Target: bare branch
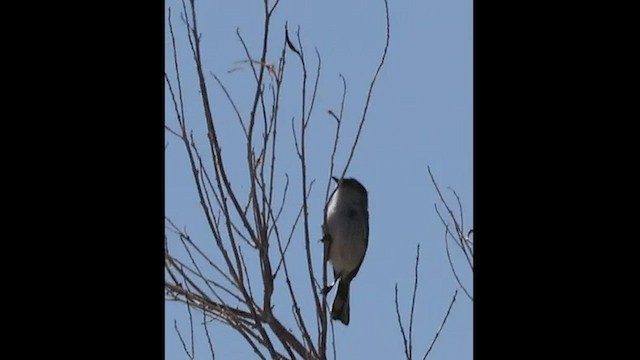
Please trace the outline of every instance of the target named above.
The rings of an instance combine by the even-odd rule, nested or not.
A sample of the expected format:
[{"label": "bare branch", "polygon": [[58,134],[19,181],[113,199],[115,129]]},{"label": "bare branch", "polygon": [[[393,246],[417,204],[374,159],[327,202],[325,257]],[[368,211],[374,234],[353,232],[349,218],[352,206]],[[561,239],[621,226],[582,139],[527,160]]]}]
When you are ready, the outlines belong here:
[{"label": "bare branch", "polygon": [[445,316],[438,329],[431,343],[422,360],[424,360],[427,358],[433,347],[440,334],[441,331],[446,323],[452,307],[456,299],[457,294],[458,290],[456,290],[450,303]]},{"label": "bare branch", "polygon": [[320,53],[319,53],[317,48],[315,48],[315,51],[317,58],[318,63],[316,73],[316,79],[315,79],[313,91],[309,108],[307,113],[306,120],[304,124],[305,128],[308,124],[310,120],[312,112],[314,106],[317,93],[318,86],[320,78],[321,70],[321,58]]},{"label": "bare branch", "polygon": [[[260,59],[253,58],[239,28],[236,32],[246,57],[241,66],[250,66],[256,87],[248,115],[242,111],[221,79],[210,72],[231,105],[244,133],[249,186],[247,193],[238,192],[245,183],[232,182],[225,166],[238,160],[236,154],[223,158],[217,124],[228,119],[214,119],[213,102],[209,97],[201,46],[202,37],[198,29],[195,0],[182,1],[182,16],[196,72],[197,89],[204,114],[208,141],[206,150],[212,159],[204,161],[192,131],[187,127],[175,37],[170,8],[168,21],[173,51],[173,63],[176,73],[171,76],[165,73],[165,79],[179,127],[164,124],[166,131],[182,140],[186,150],[200,208],[212,237],[215,257],[207,247],[197,245],[188,235],[186,229],[180,229],[166,216],[166,230],[178,238],[185,252],[179,259],[173,257],[165,240],[165,297],[167,301],[179,301],[186,304],[190,319],[191,343],[187,344],[183,334],[178,333],[188,358],[196,358],[192,309],[202,312],[204,329],[211,355],[215,359],[214,345],[206,322],[215,320],[237,331],[261,359],[326,359],[326,345],[328,329],[326,293],[320,298],[318,293],[323,287],[318,283],[313,261],[319,260],[313,254],[316,248],[311,246],[309,216],[309,197],[316,181],[307,174],[307,136],[319,89],[322,61],[319,51],[315,48],[317,62],[313,85],[307,83],[307,66],[299,25],[296,34],[297,45],[291,41],[286,23],[279,62],[267,62],[271,19],[281,0],[264,0],[264,21]],[[280,204],[274,204],[276,170],[276,145],[280,99],[288,47],[302,63],[302,78],[298,129],[292,117],[292,131],[300,168],[301,205],[285,244],[286,231],[281,231],[279,222],[288,196],[289,178],[287,174]],[[299,289],[294,289],[290,276],[302,270],[290,268],[287,253],[301,218],[303,223],[304,248],[310,288],[313,294],[318,339],[313,339],[303,317],[306,312],[298,301]],[[275,281],[281,267],[284,271],[287,290],[292,301],[293,316],[298,329],[295,333],[281,323],[271,304]],[[355,151],[378,74],[385,60],[389,42],[389,19],[388,6],[385,0],[387,32],[385,49],[370,86],[360,125],[345,171]],[[341,75],[343,90],[339,116],[330,111],[337,123],[336,137],[333,148],[330,176],[333,172],[346,96],[346,79]],[[254,292],[256,278],[247,263],[258,258],[263,289],[262,301],[257,300],[260,294]],[[327,282],[327,253],[325,244],[323,256],[323,285]],[[269,240],[273,241],[273,235],[277,240],[278,252],[270,251]],[[333,355],[336,360],[335,333],[331,322]],[[251,247],[242,249],[239,237]],[[276,268],[272,271],[271,262],[278,260]],[[308,98],[307,86],[313,86]]]},{"label": "bare branch", "polygon": [[246,138],[248,138],[248,135],[246,127],[244,123],[244,121],[235,103],[235,102],[229,93],[227,89],[218,77],[212,72],[209,73],[214,77],[214,78],[218,84],[225,94],[225,95],[232,107],[240,123]]},{"label": "bare branch", "polygon": [[294,122],[295,118],[296,117],[292,117],[291,121],[291,125],[294,141],[296,152],[299,158],[303,157],[302,156],[298,141],[297,135],[296,134]]},{"label": "bare branch", "polygon": [[409,330],[409,354],[412,354],[412,331],[414,315],[414,309],[418,283],[418,268],[420,252],[420,244],[417,244],[416,258],[414,276],[414,285],[412,293],[412,297],[410,317]]},{"label": "bare branch", "polygon": [[181,275],[187,276],[186,271],[196,276],[200,280],[204,281],[207,286],[213,295],[221,302],[223,302],[222,298],[215,289],[212,288],[211,285],[218,289],[222,290],[222,291],[230,296],[235,300],[242,303],[244,300],[234,293],[228,288],[223,286],[219,283],[215,281],[208,279],[179,260],[171,257],[170,262],[171,264],[179,266],[180,268]]},{"label": "bare branch", "polygon": [[448,238],[447,234],[448,232],[448,228],[446,228],[445,231],[445,245],[447,257],[449,263],[455,278],[458,284],[463,290],[467,296],[473,302],[473,298],[462,283],[458,276],[452,261],[451,256],[448,245]]},{"label": "bare branch", "polygon": [[297,50],[295,46],[293,44],[290,39],[288,29],[288,24],[289,23],[285,22],[285,38],[287,46],[295,53],[300,57],[302,56],[299,50]]},{"label": "bare branch", "polygon": [[[194,359],[195,357],[195,347],[194,341],[193,320],[193,316],[191,311],[191,307],[187,302],[186,305],[189,317],[190,338],[191,354]],[[188,285],[187,288],[188,290]]]},{"label": "bare branch", "polygon": [[[456,235],[449,229],[449,224],[444,218],[438,209],[437,204],[434,204],[434,206],[436,213],[441,221],[446,230],[446,233],[452,237],[454,237],[455,239]],[[454,242],[456,245],[462,249],[461,244],[457,242]]]},{"label": "bare branch", "polygon": [[[276,79],[276,92],[274,96],[272,109],[271,122],[270,127],[272,127],[269,132],[272,136],[271,147],[271,158],[269,180],[269,188],[268,203],[272,205],[273,195],[276,158],[277,128],[277,122],[278,118],[281,89],[284,75],[284,70],[286,62],[286,47],[283,45],[280,58],[278,72]],[[283,210],[289,183],[288,175],[286,175],[286,181],[281,206],[275,219],[273,219],[273,228],[277,228],[278,224],[278,220],[282,211]],[[277,2],[275,3],[271,11],[275,9]],[[269,221],[267,221],[267,226],[269,226]]]},{"label": "bare branch", "polygon": [[399,310],[398,295],[398,291],[397,282],[395,285],[395,308],[398,322],[403,340],[405,355],[407,360],[411,360],[411,355],[409,351],[408,343],[407,339],[402,322]]},{"label": "bare branch", "polygon": [[427,169],[431,179],[435,187],[441,201],[447,210],[447,211],[452,219],[454,220],[454,224],[456,228],[456,232],[459,234],[461,233],[460,225],[459,225],[457,220],[453,212],[445,200],[432,174],[429,166],[427,166]]},{"label": "bare branch", "polygon": [[[268,236],[270,236],[271,232],[271,231],[279,229],[277,224],[280,217],[284,208],[284,206],[286,199],[288,188],[289,182],[289,178],[287,174],[284,175],[286,179],[282,198],[281,203],[275,216],[276,217],[271,217],[274,226],[270,227],[270,231]],[[270,205],[269,207],[269,211],[272,212],[271,207]],[[274,274],[274,278],[275,277],[275,273],[277,273],[277,268]],[[269,204],[271,204],[271,201],[269,201]]]},{"label": "bare branch", "polygon": [[[165,125],[165,129],[175,136],[178,136],[176,137],[181,138],[181,135],[174,130],[169,127],[170,126]],[[165,148],[166,150],[166,147]]]},{"label": "bare branch", "polygon": [[206,313],[203,312],[203,325],[205,332],[212,360],[215,360],[215,354],[212,340],[208,330],[208,323],[206,320]]},{"label": "bare branch", "polygon": [[457,272],[452,259],[448,244],[449,240],[449,235],[458,241],[452,241],[461,249],[464,256],[471,271],[474,272],[473,261],[473,249],[468,237],[472,230],[470,230],[465,236],[463,224],[463,211],[461,202],[457,193],[449,187],[448,188],[455,196],[458,206],[460,222],[446,201],[433,175],[429,166],[427,166],[428,173],[433,184],[437,192],[440,201],[446,209],[455,229],[455,235],[450,229],[449,224],[444,218],[438,209],[437,204],[434,204],[435,211],[443,225],[445,229],[444,236],[445,246],[447,258],[454,277],[469,299],[473,302],[473,298],[460,279]]},{"label": "bare branch", "polygon": [[[280,1],[281,0],[276,0],[272,7],[271,8],[268,13],[268,15],[270,18],[272,14],[276,8]],[[266,0],[265,0],[265,4],[266,4]]]},{"label": "bare branch", "polygon": [[[172,24],[171,17],[171,7],[168,10],[168,20],[171,38],[173,59],[174,61],[174,68],[176,72],[176,77],[178,88],[178,97],[180,106],[179,107],[180,111],[178,111],[177,105],[175,101],[175,96],[173,96],[173,90],[172,93],[172,97],[176,106],[176,114],[178,117],[179,122],[181,118],[184,119],[184,109],[183,94],[181,85],[180,70],[179,72],[177,49],[175,43],[175,37]],[[168,78],[165,72],[165,77],[169,83]]]},{"label": "bare branch", "polygon": [[[184,271],[185,269],[189,272],[195,275],[198,279],[202,280],[216,297],[220,298],[215,290],[211,286],[211,285],[224,291],[238,301],[243,301],[239,297],[230,290],[224,286],[215,281],[209,279],[205,277],[193,259],[193,257],[189,249],[186,245],[187,238],[181,238],[182,242],[196,268],[195,270],[185,264],[181,261],[170,256],[166,257],[166,261],[173,265],[177,265],[179,271],[184,278],[188,276]],[[226,274],[222,273],[225,278]],[[176,279],[175,283],[178,283]]]},{"label": "bare branch", "polygon": [[194,355],[188,352],[187,346],[184,340],[180,331],[177,326],[177,322],[178,321],[174,320],[174,328],[178,335],[180,341],[183,347],[184,352],[185,352],[190,359],[194,359]]},{"label": "bare branch", "polygon": [[[209,134],[209,140],[211,154],[214,159],[214,164],[218,181],[218,188],[221,194],[223,194],[223,184],[227,195],[232,202],[237,213],[254,242],[260,243],[246,216],[242,212],[238,201],[227,177],[222,159],[220,146],[218,142],[211,109],[208,97],[206,82],[204,77],[200,51],[200,39],[197,33],[197,28],[194,3],[192,0],[191,5],[193,27],[191,32],[193,36],[195,45],[194,57],[199,83],[201,98],[205,114],[205,118]],[[231,263],[224,250],[224,248],[219,240],[216,242],[222,251],[228,266],[233,275],[238,287],[245,299],[246,304],[250,305],[252,300],[244,287],[239,253],[234,238],[234,233],[230,224],[229,210],[226,205],[226,201],[223,201],[223,210],[226,216],[227,233],[231,244],[231,249],[234,255],[235,268]],[[267,334],[262,325],[259,315],[253,305],[248,307],[251,312],[258,330],[261,335],[267,349],[272,357],[276,357],[276,353]],[[254,119],[252,117],[248,132],[251,139]],[[200,198],[203,199],[202,192],[198,181],[196,181]],[[190,152],[189,152],[195,177],[197,180],[197,174],[193,165],[193,160]],[[207,216],[210,226],[213,227],[212,220]],[[254,188],[254,184],[252,181],[252,192]],[[201,201],[204,209],[204,202]],[[257,210],[254,215],[258,215]],[[259,222],[257,227],[260,228]],[[250,147],[250,139],[248,142]]]},{"label": "bare branch", "polygon": [[[195,250],[196,250],[201,257],[206,260],[209,265],[213,268],[226,280],[231,284],[236,283],[217,265],[192,241],[188,234],[185,233],[180,230],[173,224],[169,218],[165,217],[166,221],[173,227],[172,231],[176,232],[180,237],[181,241],[185,241]],[[167,253],[167,259],[172,259]]]},{"label": "bare branch", "polygon": [[[302,71],[303,75],[301,93],[300,146],[298,149],[298,140],[295,136],[295,129],[292,121],[292,129],[294,129],[294,138],[300,162],[303,210],[304,241],[309,281],[316,310],[316,314],[318,333],[319,354],[324,354],[326,350],[326,312],[317,293],[316,288],[317,283],[313,269],[313,264],[310,243],[308,211],[307,190],[306,148],[306,132],[311,112],[316,95],[316,90],[312,93],[311,105],[307,112],[306,102],[307,76],[307,71],[302,43],[300,36],[300,31],[298,27],[297,33],[298,47],[299,51],[293,51],[297,54],[302,66]],[[317,89],[320,70],[320,61],[317,70],[318,75],[313,89]],[[287,29],[285,26],[287,41],[292,49]],[[311,349],[316,357],[318,353],[312,345]],[[313,179],[309,185],[311,187],[314,181]],[[316,54],[319,55],[316,49]]]},{"label": "bare branch", "polygon": [[388,3],[387,0],[384,0],[385,8],[386,30],[386,40],[384,50],[381,59],[374,76],[370,84],[365,105],[362,116],[355,139],[353,144],[351,150],[348,160],[342,173],[341,177],[344,177],[347,172],[349,166],[353,157],[366,117],[371,98],[372,93],[379,73],[385,61],[389,45],[390,39],[390,24]]},{"label": "bare branch", "polygon": [[[333,359],[336,360],[337,360],[336,350],[335,341],[335,335],[334,326],[333,322],[330,322],[331,328],[332,341]],[[325,300],[326,302],[326,297]]]},{"label": "bare branch", "polygon": [[459,211],[460,223],[460,229],[464,229],[464,219],[463,215],[462,206],[460,199],[456,191],[450,187],[447,187],[454,195],[456,198],[458,206]]},{"label": "bare branch", "polygon": [[248,288],[249,300],[250,298],[253,304],[252,306],[256,306],[254,301],[253,303],[253,299],[255,299],[255,298],[252,291],[250,277],[246,267],[246,262],[245,262],[241,247],[240,246],[238,250],[239,250],[242,267],[243,271],[247,280],[246,282]]},{"label": "bare branch", "polygon": [[[292,238],[297,224],[301,216],[303,209],[302,205],[293,225],[286,245],[283,249],[279,235],[277,238],[277,242],[281,257],[278,267],[278,269],[282,263],[285,274],[285,279],[290,297],[293,303],[294,317],[302,336],[308,344],[312,344],[310,337],[299,307],[295,293],[292,286],[287,265],[285,254]],[[313,183],[312,183],[306,196],[308,196],[311,191]]]},{"label": "bare branch", "polygon": [[[416,254],[416,259],[414,275],[414,285],[412,293],[412,302],[409,322],[409,336],[406,335],[404,326],[401,319],[398,300],[398,284],[395,285],[395,306],[397,318],[403,340],[404,350],[406,359],[409,360],[413,359],[412,344],[412,340],[413,336],[412,331],[412,325],[414,318],[414,308],[416,295],[418,284],[418,280],[419,248],[418,244]],[[429,355],[447,320],[454,302],[455,302],[458,290],[456,289],[451,302],[445,315],[444,318],[423,358],[423,360]]]},{"label": "bare branch", "polygon": [[415,301],[417,292],[418,282],[418,270],[420,250],[420,246],[421,245],[417,244],[416,255],[415,267],[414,272],[414,284],[412,294],[411,308],[410,312],[409,321],[409,333],[408,337],[406,336],[404,326],[403,326],[399,310],[398,297],[397,282],[395,288],[395,303],[396,313],[402,336],[406,359],[408,360],[412,359],[412,332],[414,316]]},{"label": "bare branch", "polygon": [[[330,184],[332,183],[331,177],[333,173],[335,161],[335,155],[336,155],[342,121],[344,106],[346,97],[347,85],[344,76],[340,74],[343,84],[343,89],[342,98],[339,118],[334,113],[330,111],[330,114],[335,118],[337,122],[336,129],[334,137],[334,142],[331,155],[329,176],[327,180],[327,184],[325,194],[325,204],[328,204]],[[326,207],[325,212],[326,214]]]},{"label": "bare branch", "polygon": [[[222,153],[217,137],[217,133],[209,100],[208,91],[204,74],[200,50],[200,40],[197,31],[197,26],[195,12],[195,6],[193,0],[191,2],[192,20],[193,24],[190,28],[190,41],[193,36],[194,41],[193,50],[194,60],[199,82],[200,95],[205,115],[205,121],[208,131],[211,154],[214,160],[214,165],[219,179],[218,184],[219,192],[224,195],[223,186],[225,190],[245,228],[254,242],[257,242],[255,233],[248,220],[242,212],[239,204],[226,173],[221,153]],[[229,223],[227,225],[231,243],[235,243]],[[226,200],[223,202],[225,215],[230,213],[226,206]],[[239,266],[239,260],[237,252],[234,251],[236,265]]]}]

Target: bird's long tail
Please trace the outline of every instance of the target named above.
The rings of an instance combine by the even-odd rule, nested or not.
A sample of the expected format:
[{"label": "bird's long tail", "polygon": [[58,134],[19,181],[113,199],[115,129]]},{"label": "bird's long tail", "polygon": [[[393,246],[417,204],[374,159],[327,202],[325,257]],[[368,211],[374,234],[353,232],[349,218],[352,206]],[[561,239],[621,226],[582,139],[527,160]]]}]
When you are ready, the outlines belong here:
[{"label": "bird's long tail", "polygon": [[339,283],[338,287],[331,311],[331,315],[333,320],[340,320],[343,324],[348,325],[349,323],[349,292],[350,282],[345,282],[341,279]]}]

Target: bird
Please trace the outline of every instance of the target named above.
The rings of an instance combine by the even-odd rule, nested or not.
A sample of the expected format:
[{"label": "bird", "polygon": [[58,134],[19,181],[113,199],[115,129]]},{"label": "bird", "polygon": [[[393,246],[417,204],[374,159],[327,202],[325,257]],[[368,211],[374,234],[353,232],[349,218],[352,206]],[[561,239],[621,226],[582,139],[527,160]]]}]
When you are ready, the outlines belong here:
[{"label": "bird", "polygon": [[345,325],[349,325],[350,317],[349,294],[350,285],[362,265],[368,245],[369,227],[368,196],[366,188],[357,180],[353,178],[339,178],[332,176],[337,186],[329,201],[325,211],[325,220],[323,226],[323,240],[328,250],[328,260],[332,265],[334,273],[334,282],[324,290],[328,292],[338,281],[338,286],[331,311],[332,320],[338,320]]}]

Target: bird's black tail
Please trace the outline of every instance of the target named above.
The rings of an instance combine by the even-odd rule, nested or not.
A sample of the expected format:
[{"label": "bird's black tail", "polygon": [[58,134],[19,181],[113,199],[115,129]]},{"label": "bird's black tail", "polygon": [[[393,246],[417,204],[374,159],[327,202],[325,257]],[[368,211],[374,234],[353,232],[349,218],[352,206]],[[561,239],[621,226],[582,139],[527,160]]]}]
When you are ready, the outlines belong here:
[{"label": "bird's black tail", "polygon": [[345,325],[349,325],[349,292],[350,282],[345,282],[341,279],[339,283],[338,287],[331,311],[331,315],[333,320],[339,320]]}]

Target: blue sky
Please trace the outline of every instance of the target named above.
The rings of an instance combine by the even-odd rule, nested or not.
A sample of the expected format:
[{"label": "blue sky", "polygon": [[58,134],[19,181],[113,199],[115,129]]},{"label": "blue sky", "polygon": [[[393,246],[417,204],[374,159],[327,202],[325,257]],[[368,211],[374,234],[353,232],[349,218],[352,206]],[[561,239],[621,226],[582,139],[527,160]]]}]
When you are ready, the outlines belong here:
[{"label": "blue sky", "polygon": [[[473,225],[473,70],[472,0],[389,1],[391,24],[391,39],[386,62],[379,76],[357,150],[347,175],[361,181],[369,190],[370,236],[366,258],[351,287],[351,323],[347,328],[335,322],[338,357],[343,359],[404,358],[404,352],[394,307],[394,285],[398,283],[403,320],[408,316],[413,278],[416,245],[421,244],[420,283],[417,296],[414,325],[414,356],[421,358],[439,325],[457,285],[447,261],[443,237],[444,229],[434,210],[437,195],[427,173],[428,164],[443,190],[449,186],[457,191],[464,206],[465,226]],[[335,122],[326,110],[339,111],[342,88],[340,73],[347,79],[347,93],[342,140],[336,164],[340,172],[348,156],[348,145],[355,135],[369,85],[383,49],[385,32],[384,3],[377,0],[281,1],[273,20],[269,61],[277,64],[287,20],[292,36],[298,25],[310,68],[315,69],[315,46],[321,54],[322,67],[317,100],[308,135],[308,177],[317,180],[310,198],[311,239],[320,239],[325,186],[329,173],[329,159]],[[213,72],[225,83],[241,110],[247,113],[252,97],[254,80],[250,69],[239,62],[245,59],[244,51],[236,35],[238,27],[254,57],[258,58],[262,39],[262,0],[196,1],[206,73]],[[183,145],[178,139],[166,132],[165,209],[173,222],[187,230],[208,251],[215,253],[197,198]],[[209,75],[210,96],[232,182],[242,189],[246,169],[241,129],[232,110],[213,78]],[[471,359],[473,343],[473,303],[460,291],[446,326],[432,352],[430,359]],[[281,112],[282,118],[277,175],[281,189],[286,172],[296,182],[299,167],[291,137],[290,118],[299,114],[299,64],[290,52]],[[180,19],[181,5],[179,1],[167,0],[166,7],[171,7],[181,68],[188,123],[199,143],[205,146],[206,132],[188,42]],[[218,359],[251,359],[255,357],[242,338],[219,323],[212,323],[210,329]],[[183,332],[188,333],[188,315],[184,304],[166,302],[165,349],[167,359],[187,359],[173,327],[175,321]],[[292,267],[303,263],[302,231],[299,227],[290,250]],[[300,199],[299,188],[293,188],[290,203],[283,214],[284,228],[295,217]],[[453,256],[463,281],[472,292],[472,276],[459,256]],[[209,358],[206,338],[196,335],[196,358]],[[167,74],[174,76],[168,27],[165,38]],[[178,128],[172,106],[166,90],[166,125]],[[296,275],[293,285],[308,292],[308,279]],[[175,238],[169,236],[170,247],[180,254]],[[287,299],[283,287],[274,299]],[[321,258],[320,243],[315,243],[315,255]],[[288,315],[282,315],[289,326],[295,326]]]}]

